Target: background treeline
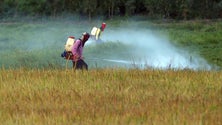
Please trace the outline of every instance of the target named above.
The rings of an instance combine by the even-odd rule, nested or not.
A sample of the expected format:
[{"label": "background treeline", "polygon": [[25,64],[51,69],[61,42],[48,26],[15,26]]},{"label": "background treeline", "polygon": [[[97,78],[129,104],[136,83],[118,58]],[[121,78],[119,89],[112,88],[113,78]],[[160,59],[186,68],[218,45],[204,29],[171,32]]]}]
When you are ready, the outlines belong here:
[{"label": "background treeline", "polygon": [[213,19],[222,17],[222,0],[0,0],[0,14],[1,18],[6,17],[32,16],[46,16],[57,17],[68,13],[73,14],[84,16],[90,19],[95,17],[102,16],[107,18],[111,18],[115,16],[126,16],[124,17],[139,15],[156,18],[181,19]]}]

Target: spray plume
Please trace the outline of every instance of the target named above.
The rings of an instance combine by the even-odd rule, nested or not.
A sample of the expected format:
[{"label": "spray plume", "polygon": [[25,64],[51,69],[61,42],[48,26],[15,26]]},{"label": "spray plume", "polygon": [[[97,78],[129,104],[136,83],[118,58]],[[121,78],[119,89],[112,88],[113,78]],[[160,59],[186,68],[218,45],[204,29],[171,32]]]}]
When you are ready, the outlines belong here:
[{"label": "spray plume", "polygon": [[103,61],[109,61],[118,63],[133,64],[139,67],[140,68],[144,68],[148,67],[162,69],[167,69],[171,68],[176,69],[183,69],[204,70],[210,70],[211,66],[202,58],[197,55],[191,54],[182,49],[175,46],[165,37],[164,36],[150,30],[146,29],[138,30],[140,29],[131,28],[133,29],[127,28],[115,28],[111,29],[111,28],[105,31],[101,38],[105,41],[115,41],[130,45],[132,46],[132,50],[125,50],[128,51],[132,51],[133,55],[130,55],[134,57],[133,58],[132,60],[125,60],[121,59],[121,57],[118,59],[111,57],[107,57],[107,59],[103,59]]}]

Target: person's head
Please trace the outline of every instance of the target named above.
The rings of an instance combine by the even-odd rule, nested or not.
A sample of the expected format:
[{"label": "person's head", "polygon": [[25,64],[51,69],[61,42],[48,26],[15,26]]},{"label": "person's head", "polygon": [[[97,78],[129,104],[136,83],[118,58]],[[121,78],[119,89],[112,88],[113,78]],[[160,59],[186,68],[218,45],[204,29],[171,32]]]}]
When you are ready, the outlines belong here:
[{"label": "person's head", "polygon": [[90,34],[86,32],[84,32],[81,37],[81,39],[83,43],[82,45],[84,46],[84,45],[89,38],[90,36]]},{"label": "person's head", "polygon": [[89,39],[90,35],[90,34],[86,32],[85,31],[82,35],[81,39],[84,43]]}]

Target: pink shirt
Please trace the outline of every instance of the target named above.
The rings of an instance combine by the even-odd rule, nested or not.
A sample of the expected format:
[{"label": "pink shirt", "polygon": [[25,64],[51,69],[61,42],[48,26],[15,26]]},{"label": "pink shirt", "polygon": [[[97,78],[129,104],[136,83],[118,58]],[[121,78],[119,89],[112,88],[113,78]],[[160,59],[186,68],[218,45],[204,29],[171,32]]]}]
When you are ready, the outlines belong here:
[{"label": "pink shirt", "polygon": [[77,39],[72,47],[72,51],[71,49],[73,56],[74,54],[74,60],[78,59],[76,60],[82,59],[83,48],[81,40]]}]

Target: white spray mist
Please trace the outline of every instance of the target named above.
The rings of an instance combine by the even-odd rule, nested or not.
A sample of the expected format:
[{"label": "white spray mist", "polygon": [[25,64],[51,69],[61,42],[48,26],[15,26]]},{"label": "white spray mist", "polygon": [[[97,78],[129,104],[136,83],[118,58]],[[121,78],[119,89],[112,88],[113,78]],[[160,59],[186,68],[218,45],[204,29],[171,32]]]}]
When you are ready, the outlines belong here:
[{"label": "white spray mist", "polygon": [[196,55],[192,55],[185,51],[172,45],[168,39],[162,35],[156,33],[149,30],[144,29],[140,30],[135,28],[130,29],[130,28],[118,28],[114,29],[107,29],[101,38],[105,41],[115,41],[122,42],[126,44],[130,44],[134,47],[132,51],[136,54],[133,55],[135,56],[133,60],[128,61],[142,68],[150,67],[155,68],[166,69],[170,68],[179,69],[187,69],[200,70],[198,69],[205,70],[210,70],[211,66],[202,58]]},{"label": "white spray mist", "polygon": [[[102,59],[105,61],[110,61],[120,63],[135,64],[140,67],[143,68],[149,67],[165,69],[170,68],[182,69],[186,68],[193,69],[203,69],[210,70],[211,66],[202,58],[196,55],[191,54],[172,45],[170,41],[166,37],[151,30],[143,28],[139,28],[134,25],[136,27],[132,28],[127,26],[123,27],[112,27],[108,25],[101,37],[103,41],[121,42],[125,44],[129,44],[135,47],[131,50],[126,50],[126,52],[133,51],[133,60],[125,60],[121,57],[118,59],[110,57],[107,57],[107,59]],[[69,35],[73,35],[78,38],[81,34],[82,30],[90,30],[89,25],[87,26],[79,27],[75,26],[71,27],[67,27],[66,25],[57,25],[51,24],[51,26],[46,26],[43,24],[39,24],[37,25],[31,25],[28,29],[23,32],[18,36],[23,36],[20,41],[25,45],[28,50],[32,50],[41,49],[52,47],[61,46],[61,51],[66,39]],[[22,27],[19,29],[23,30],[27,27]],[[115,53],[118,55],[118,52]]]}]

